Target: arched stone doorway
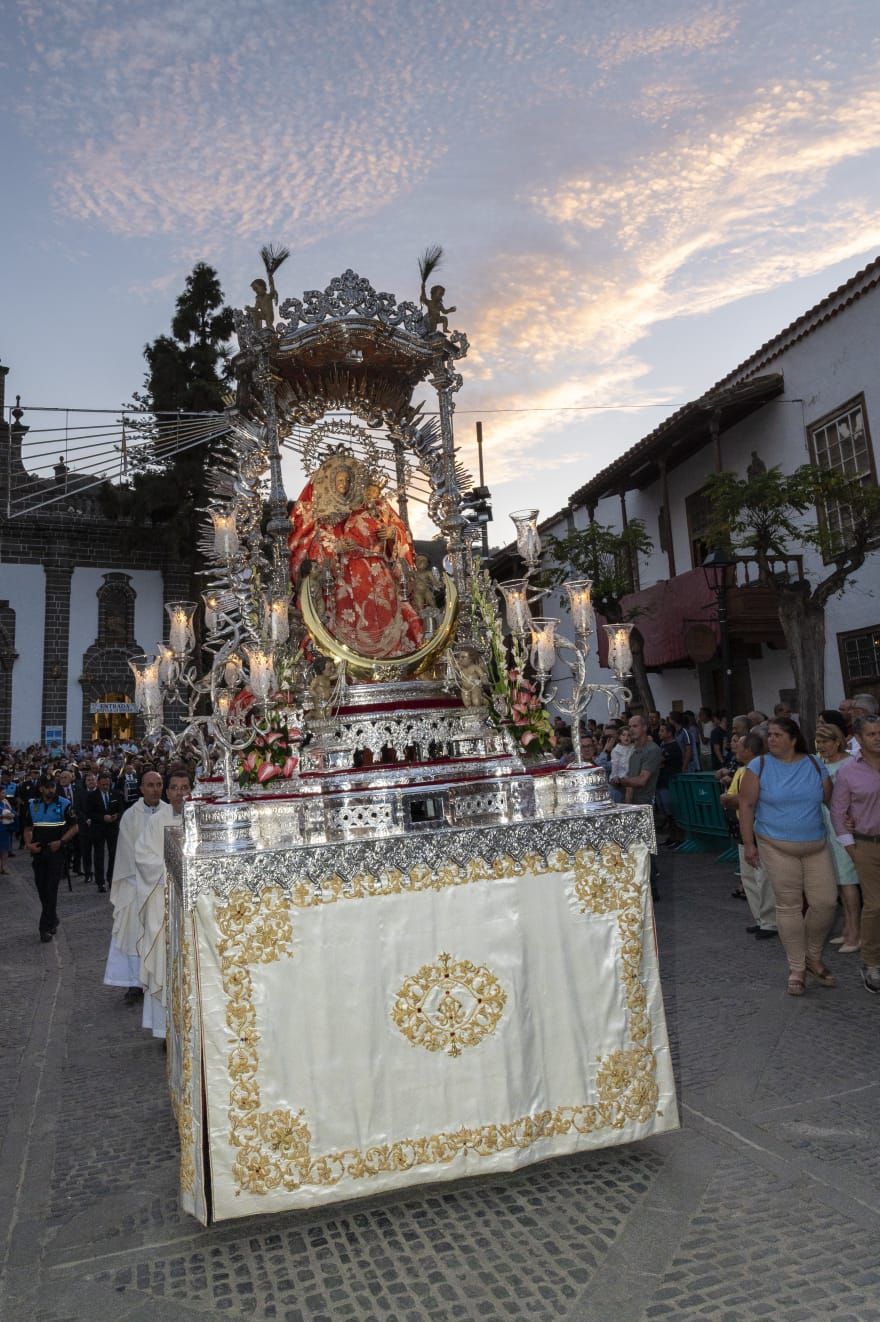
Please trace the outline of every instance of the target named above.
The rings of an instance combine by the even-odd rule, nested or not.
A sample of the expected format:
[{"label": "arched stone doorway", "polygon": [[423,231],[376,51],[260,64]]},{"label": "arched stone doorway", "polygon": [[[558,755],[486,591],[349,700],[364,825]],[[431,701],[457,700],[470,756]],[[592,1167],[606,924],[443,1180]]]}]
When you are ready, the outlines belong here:
[{"label": "arched stone doorway", "polygon": [[134,638],[135,593],[128,574],[114,571],[103,576],[104,581],[98,591],[98,636],[83,655],[82,673],[80,679],[83,691],[82,736],[84,741],[97,741],[138,739],[143,733],[142,721],[134,712],[134,680],[128,665],[129,658],[144,651]]},{"label": "arched stone doorway", "polygon": [[104,694],[90,705],[92,723],[90,736],[91,742],[130,741],[135,737],[135,715],[131,696],[125,693],[112,692]]}]

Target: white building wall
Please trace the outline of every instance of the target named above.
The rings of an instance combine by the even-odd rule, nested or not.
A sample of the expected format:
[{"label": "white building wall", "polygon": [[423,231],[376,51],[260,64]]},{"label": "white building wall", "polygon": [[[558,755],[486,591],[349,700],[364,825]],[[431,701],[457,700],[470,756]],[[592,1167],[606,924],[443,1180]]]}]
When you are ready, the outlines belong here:
[{"label": "white building wall", "polygon": [[[783,372],[785,392],[721,435],[722,465],[744,477],[754,449],[768,467],[779,465],[786,474],[811,460],[807,428],[862,393],[877,466],[880,431],[880,382],[876,368],[876,347],[880,337],[880,290],[874,289],[773,359],[757,373]],[[837,633],[880,625],[880,553],[874,552],[849,582],[843,595],[829,601],[826,612],[826,701],[835,705],[844,694]],[[676,572],[680,575],[693,567],[685,501],[702,487],[714,469],[714,449],[709,443],[690,460],[669,472],[667,480]],[[667,554],[660,551],[658,519],[662,499],[659,481],[643,491],[627,492],[627,517],[642,519],[655,546],[650,555],[639,557],[640,588],[646,588],[669,577]],[[794,685],[787,653],[765,648],[761,660],[750,662],[755,706],[769,711],[779,699],[779,690]],[[668,709],[673,698],[682,698],[686,706],[699,706],[699,691],[695,673],[671,670],[650,678],[660,711]],[[803,553],[805,573],[814,585],[828,572],[817,552],[805,546],[793,549]],[[595,519],[618,529],[622,526],[618,498],[610,497],[598,503]],[[583,526],[586,511],[578,510],[577,524]]]},{"label": "white building wall", "polygon": [[[115,570],[79,566],[74,569],[71,582],[69,645],[69,667],[67,693],[67,738],[72,741],[80,738],[82,722],[82,688],[80,681],[83,654],[95,642],[98,628],[98,591],[104,582],[104,576]],[[152,652],[163,635],[163,584],[161,571],[126,570],[135,594],[135,638],[145,652]]]},{"label": "white building wall", "polygon": [[45,603],[45,574],[42,565],[22,564],[3,564],[0,568],[0,598],[7,600],[16,613],[15,649],[18,655],[13,667],[11,739],[13,746],[25,746],[42,741],[41,725]]}]

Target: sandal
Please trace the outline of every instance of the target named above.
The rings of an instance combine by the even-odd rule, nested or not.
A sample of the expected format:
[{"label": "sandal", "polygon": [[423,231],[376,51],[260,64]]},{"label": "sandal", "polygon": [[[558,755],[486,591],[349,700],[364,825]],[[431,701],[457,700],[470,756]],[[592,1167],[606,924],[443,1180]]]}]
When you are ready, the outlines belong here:
[{"label": "sandal", "polygon": [[787,983],[787,993],[792,996],[801,996],[805,994],[805,975],[797,974],[790,974]]},{"label": "sandal", "polygon": [[833,988],[837,986],[836,978],[824,964],[820,964],[815,968],[808,963],[805,970],[824,987]]}]

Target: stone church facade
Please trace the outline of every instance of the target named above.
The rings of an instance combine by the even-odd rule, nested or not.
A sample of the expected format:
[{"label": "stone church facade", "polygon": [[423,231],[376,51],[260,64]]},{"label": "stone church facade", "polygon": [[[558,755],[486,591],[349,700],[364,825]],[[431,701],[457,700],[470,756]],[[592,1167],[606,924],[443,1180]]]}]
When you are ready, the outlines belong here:
[{"label": "stone church facade", "polygon": [[138,736],[143,730],[133,708],[134,684],[127,660],[138,653],[151,652],[166,633],[165,603],[190,596],[192,568],[166,549],[162,527],[146,528],[106,517],[88,480],[67,471],[59,460],[54,478],[35,478],[26,471],[21,447],[28,430],[18,405],[6,417],[5,390],[8,368],[0,364],[0,651],[0,745],[26,746],[44,742],[49,731],[66,743],[88,741],[94,736]]}]

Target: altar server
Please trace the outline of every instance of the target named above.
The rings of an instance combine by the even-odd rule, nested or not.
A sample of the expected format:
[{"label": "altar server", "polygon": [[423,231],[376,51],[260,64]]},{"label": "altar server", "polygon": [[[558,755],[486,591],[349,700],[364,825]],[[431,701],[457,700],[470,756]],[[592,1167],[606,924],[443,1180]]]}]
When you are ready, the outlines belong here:
[{"label": "altar server", "polygon": [[[143,982],[141,974],[141,952],[144,934],[142,912],[156,887],[164,885],[163,827],[174,818],[171,806],[161,801],[163,783],[159,773],[148,770],[141,779],[141,798],[125,813],[120,824],[110,897],[114,910],[113,930],[104,978],[105,985],[127,987],[126,999],[130,1004],[140,997]],[[153,1009],[145,1005],[144,1018],[152,1027]]]},{"label": "altar server", "polygon": [[164,1039],[166,1035],[166,950],[164,836],[169,821],[180,821],[184,800],[190,794],[192,786],[188,771],[183,767],[170,770],[167,782],[168,804],[159,804],[162,809],[170,808],[170,813],[153,813],[142,839],[141,853],[150,855],[152,884],[140,910],[141,933],[138,942],[140,984],[144,987],[142,1026],[150,1030],[155,1037]]}]

